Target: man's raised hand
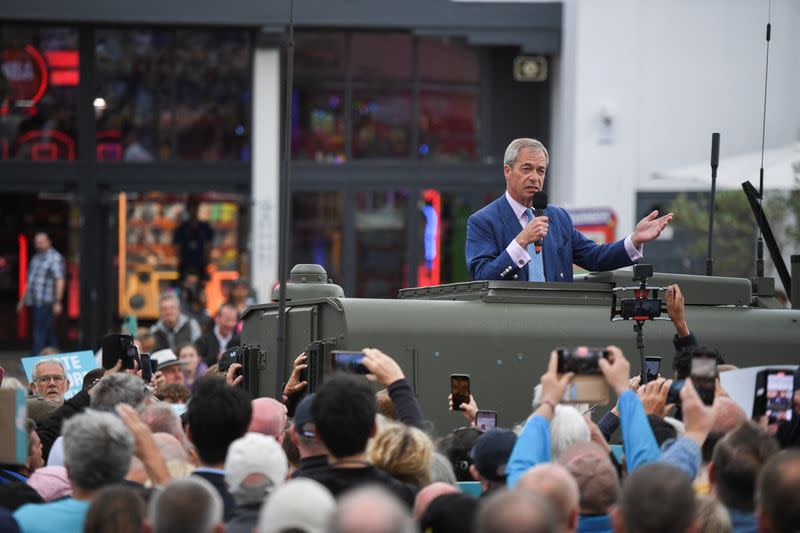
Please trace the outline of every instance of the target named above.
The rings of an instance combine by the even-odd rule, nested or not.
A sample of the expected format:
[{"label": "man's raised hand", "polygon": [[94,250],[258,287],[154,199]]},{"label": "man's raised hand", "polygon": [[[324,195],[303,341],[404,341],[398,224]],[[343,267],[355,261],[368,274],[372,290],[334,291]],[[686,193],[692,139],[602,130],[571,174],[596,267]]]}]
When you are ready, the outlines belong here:
[{"label": "man's raised hand", "polygon": [[657,239],[661,232],[673,218],[673,214],[669,213],[661,217],[658,217],[658,211],[654,210],[637,224],[632,236],[632,243],[637,249],[641,244]]}]

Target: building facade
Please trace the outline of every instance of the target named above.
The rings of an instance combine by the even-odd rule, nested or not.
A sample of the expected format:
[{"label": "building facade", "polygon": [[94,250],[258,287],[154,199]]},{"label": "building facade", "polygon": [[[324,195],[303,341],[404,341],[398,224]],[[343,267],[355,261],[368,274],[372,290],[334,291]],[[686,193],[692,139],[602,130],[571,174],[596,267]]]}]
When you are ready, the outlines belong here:
[{"label": "building facade", "polygon": [[[26,343],[24,317],[12,318],[35,228],[49,231],[68,264],[66,315],[61,326],[66,345],[94,346],[114,325],[114,316],[136,315],[141,320],[153,319],[159,291],[177,283],[178,261],[175,236],[191,199],[212,228],[206,296],[211,310],[227,298],[231,280],[246,275],[261,300],[267,299],[278,276],[278,202],[285,81],[287,5],[237,1],[223,7],[209,1],[123,4],[88,1],[64,11],[56,1],[40,0],[0,8],[1,97],[0,120],[0,199],[4,228],[0,242],[0,316],[0,341]],[[502,153],[510,138],[529,135],[550,143],[553,87],[546,69],[560,53],[562,4],[469,5],[442,0],[376,1],[364,5],[316,0],[296,2],[291,125],[292,166],[290,263],[319,262],[350,296],[394,297],[399,287],[465,280],[464,243],[467,215],[503,191]]]}]

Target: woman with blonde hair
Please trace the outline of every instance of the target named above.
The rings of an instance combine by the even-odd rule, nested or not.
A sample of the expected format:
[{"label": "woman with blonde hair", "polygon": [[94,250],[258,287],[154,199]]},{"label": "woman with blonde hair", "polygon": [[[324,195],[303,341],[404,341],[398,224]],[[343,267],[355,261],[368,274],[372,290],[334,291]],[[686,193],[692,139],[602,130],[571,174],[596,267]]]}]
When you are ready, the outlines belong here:
[{"label": "woman with blonde hair", "polygon": [[368,445],[368,454],[370,462],[400,481],[413,485],[418,489],[430,484],[430,473],[434,449],[433,443],[429,436],[420,429],[395,422],[387,421],[382,424],[378,432]]}]

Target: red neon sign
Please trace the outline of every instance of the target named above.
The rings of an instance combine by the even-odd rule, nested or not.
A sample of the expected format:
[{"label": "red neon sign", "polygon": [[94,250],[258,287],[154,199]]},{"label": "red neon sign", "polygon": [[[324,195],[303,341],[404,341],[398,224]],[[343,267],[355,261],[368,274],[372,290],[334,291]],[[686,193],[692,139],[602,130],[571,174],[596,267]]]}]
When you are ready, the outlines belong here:
[{"label": "red neon sign", "polygon": [[40,52],[31,45],[27,45],[23,48],[12,48],[3,50],[0,56],[0,68],[11,89],[12,101],[23,102],[27,106],[31,106],[38,102],[47,90],[48,82],[48,72],[46,63]]}]

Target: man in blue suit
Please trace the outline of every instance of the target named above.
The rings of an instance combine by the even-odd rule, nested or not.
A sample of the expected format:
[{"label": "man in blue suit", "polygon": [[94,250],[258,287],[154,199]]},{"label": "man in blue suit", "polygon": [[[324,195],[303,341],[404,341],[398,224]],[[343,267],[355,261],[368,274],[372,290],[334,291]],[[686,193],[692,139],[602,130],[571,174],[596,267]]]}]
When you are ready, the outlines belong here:
[{"label": "man in blue suit", "polygon": [[[480,280],[558,281],[572,282],[572,263],[590,271],[612,270],[633,264],[642,257],[642,243],[656,239],[673,217],[672,212],[659,218],[655,210],[638,223],[634,232],[624,239],[611,244],[599,245],[588,239],[574,228],[570,217],[563,209],[550,205],[545,210],[545,216],[534,217],[531,209],[534,195],[542,190],[550,156],[542,143],[534,139],[521,138],[512,141],[506,150],[504,158],[504,173],[507,185],[505,194],[470,217],[468,221],[466,249],[467,264],[473,278]],[[541,239],[543,244],[537,253],[534,243]]]}]

